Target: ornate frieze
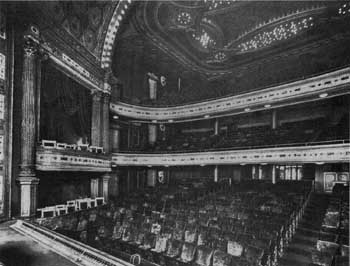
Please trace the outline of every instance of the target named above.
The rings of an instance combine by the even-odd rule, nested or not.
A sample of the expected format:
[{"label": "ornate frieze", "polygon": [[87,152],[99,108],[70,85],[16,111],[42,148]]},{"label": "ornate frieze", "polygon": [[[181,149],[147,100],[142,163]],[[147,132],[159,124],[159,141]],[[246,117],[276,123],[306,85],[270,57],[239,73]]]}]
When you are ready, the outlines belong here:
[{"label": "ornate frieze", "polygon": [[209,165],[242,164],[246,164],[269,163],[273,164],[284,163],[325,163],[348,162],[350,159],[350,146],[347,142],[346,144],[323,145],[315,146],[284,147],[278,148],[243,150],[214,151],[210,152],[184,153],[152,154],[148,154],[114,153],[112,157],[112,164],[119,166],[168,166]]},{"label": "ornate frieze", "polygon": [[94,154],[87,152],[78,151],[64,150],[46,148],[38,148],[36,154],[36,169],[43,171],[77,171],[100,172],[111,172],[111,165],[110,158],[104,155]]},{"label": "ornate frieze", "polygon": [[243,112],[259,107],[261,108],[268,107],[282,103],[292,99],[294,103],[299,100],[309,97],[318,97],[322,93],[329,92],[338,93],[350,84],[350,68],[345,68],[340,70],[287,84],[273,87],[248,93],[199,103],[173,107],[160,108],[154,107],[148,107],[132,105],[119,102],[117,103],[111,103],[110,107],[112,112],[118,115],[129,117],[141,120],[157,121],[184,120],[195,117],[202,117],[210,115],[219,115],[224,113]]}]

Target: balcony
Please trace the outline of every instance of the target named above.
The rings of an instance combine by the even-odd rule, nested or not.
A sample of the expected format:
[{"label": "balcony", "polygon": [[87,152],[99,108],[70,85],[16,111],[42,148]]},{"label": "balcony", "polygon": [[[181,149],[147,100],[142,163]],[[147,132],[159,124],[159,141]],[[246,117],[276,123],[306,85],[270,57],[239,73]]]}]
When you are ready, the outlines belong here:
[{"label": "balcony", "polygon": [[47,147],[41,147],[41,146],[37,148],[36,157],[36,169],[42,171],[76,171],[99,172],[111,172],[111,164],[110,157],[104,154],[95,153],[86,151],[82,151],[70,149],[63,149]]},{"label": "balcony", "polygon": [[349,162],[350,158],[350,143],[341,143],[339,144],[329,144],[310,146],[279,147],[271,148],[236,150],[214,151],[201,152],[181,153],[146,154],[138,153],[114,153],[112,156],[112,165],[119,166],[179,166],[202,165],[247,164],[269,163],[274,164],[282,163],[284,164],[293,163],[330,163]]},{"label": "balcony", "polygon": [[212,117],[227,114],[237,114],[245,112],[244,109],[248,108],[252,111],[262,110],[266,104],[275,107],[280,107],[285,105],[311,101],[317,99],[326,92],[328,97],[350,93],[347,87],[350,83],[350,67],[290,83],[239,95],[180,106],[160,108],[152,107],[138,106],[119,102],[115,103],[111,103],[110,108],[111,112],[115,114],[140,120],[163,122],[171,122],[168,120],[184,121],[192,119],[199,119],[209,115]]}]

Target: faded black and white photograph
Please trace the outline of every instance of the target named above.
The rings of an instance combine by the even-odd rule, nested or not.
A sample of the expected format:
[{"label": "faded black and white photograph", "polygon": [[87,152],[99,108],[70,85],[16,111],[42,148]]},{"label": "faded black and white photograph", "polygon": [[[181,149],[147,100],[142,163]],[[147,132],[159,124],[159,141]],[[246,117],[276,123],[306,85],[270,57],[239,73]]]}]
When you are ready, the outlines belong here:
[{"label": "faded black and white photograph", "polygon": [[158,0],[24,0],[0,1],[0,266],[345,266],[349,266],[350,94],[350,1],[327,0]]}]

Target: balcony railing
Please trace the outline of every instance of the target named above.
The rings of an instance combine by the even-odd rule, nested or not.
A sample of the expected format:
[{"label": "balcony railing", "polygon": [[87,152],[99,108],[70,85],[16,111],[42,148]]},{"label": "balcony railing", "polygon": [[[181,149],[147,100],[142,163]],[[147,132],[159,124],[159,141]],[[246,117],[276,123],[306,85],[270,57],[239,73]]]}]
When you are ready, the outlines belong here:
[{"label": "balcony railing", "polygon": [[111,172],[111,164],[110,157],[103,154],[94,153],[86,151],[72,150],[52,148],[48,148],[38,147],[36,154],[36,169],[43,171],[78,171],[101,172]]},{"label": "balcony railing", "polygon": [[271,104],[275,106],[286,104],[291,102],[295,103],[309,100],[313,100],[322,93],[327,93],[336,95],[350,93],[346,87],[350,82],[350,66],[343,69],[290,83],[234,96],[192,104],[172,107],[147,107],[128,104],[119,102],[117,103],[111,103],[110,108],[112,112],[118,115],[134,118],[139,120],[171,122],[168,120],[184,120],[196,117],[212,116],[230,113],[242,113],[247,108],[253,109],[264,108],[264,104]]},{"label": "balcony railing", "polygon": [[240,164],[273,163],[325,163],[350,162],[350,143],[341,143],[339,144],[328,144],[309,146],[280,147],[276,148],[268,148],[236,150],[198,152],[153,154],[133,153],[114,153],[112,156],[112,165],[121,166],[165,166],[208,165]]},{"label": "balcony railing", "polygon": [[77,265],[94,266],[132,266],[133,264],[129,263],[86,245],[75,240],[49,230],[43,227],[24,221],[18,220],[11,228],[22,234],[27,236],[51,250],[73,262]]}]

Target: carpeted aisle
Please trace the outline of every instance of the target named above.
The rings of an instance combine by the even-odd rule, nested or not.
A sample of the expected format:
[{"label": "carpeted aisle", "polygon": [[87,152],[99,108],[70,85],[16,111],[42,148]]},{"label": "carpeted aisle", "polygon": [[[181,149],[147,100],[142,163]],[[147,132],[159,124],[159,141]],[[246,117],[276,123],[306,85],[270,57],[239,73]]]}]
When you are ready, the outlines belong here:
[{"label": "carpeted aisle", "polygon": [[329,195],[313,193],[311,196],[310,201],[305,211],[304,215],[292,240],[285,252],[283,256],[279,261],[278,266],[308,266],[312,265],[312,250],[315,246],[320,234],[319,231],[321,228],[322,222],[328,205]]}]

